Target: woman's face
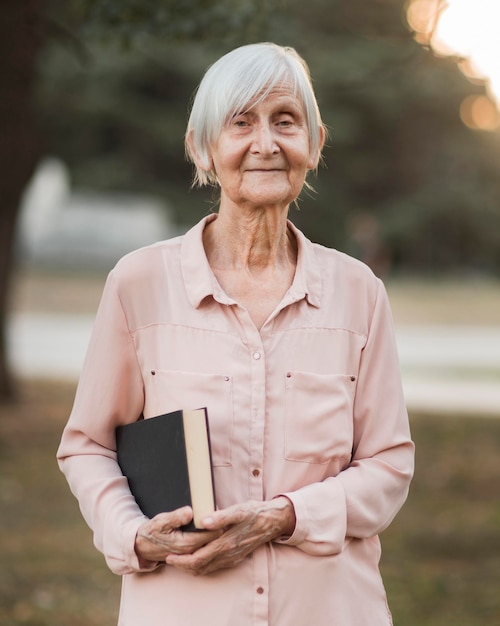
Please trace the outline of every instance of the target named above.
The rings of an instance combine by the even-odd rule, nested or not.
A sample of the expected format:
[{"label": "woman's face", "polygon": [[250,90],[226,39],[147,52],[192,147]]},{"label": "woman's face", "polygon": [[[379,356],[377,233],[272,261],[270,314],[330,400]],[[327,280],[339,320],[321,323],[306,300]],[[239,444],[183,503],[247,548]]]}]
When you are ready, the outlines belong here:
[{"label": "woman's face", "polygon": [[274,90],[263,100],[250,109],[233,117],[223,129],[211,152],[211,159],[221,187],[221,207],[228,201],[238,206],[248,208],[287,207],[299,194],[303,186],[307,171],[316,167],[319,155],[310,155],[309,135],[302,103],[290,90],[283,88]]}]

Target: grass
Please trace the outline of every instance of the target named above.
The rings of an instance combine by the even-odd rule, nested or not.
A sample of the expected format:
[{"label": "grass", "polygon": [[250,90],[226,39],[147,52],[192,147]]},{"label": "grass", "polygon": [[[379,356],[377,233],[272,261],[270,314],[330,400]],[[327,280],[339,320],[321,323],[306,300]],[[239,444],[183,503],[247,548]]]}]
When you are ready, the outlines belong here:
[{"label": "grass", "polygon": [[[429,415],[411,415],[412,428],[417,447],[417,469],[408,502],[388,530],[382,535],[383,553],[382,569],[396,626],[482,626],[500,623],[500,595],[498,591],[500,564],[500,489],[500,420]],[[70,408],[74,391],[74,385],[25,381],[21,385],[21,399],[17,404],[0,408],[0,624],[11,626],[109,626],[116,624],[120,580],[106,569],[102,558],[92,546],[91,535],[81,518],[77,505],[55,463],[55,451]]]},{"label": "grass", "polygon": [[500,537],[498,530],[500,519],[499,481],[500,471],[499,445],[500,437],[500,421],[493,419],[446,417],[442,415],[413,415],[411,419],[413,435],[417,448],[416,472],[408,501],[392,525],[383,535],[384,553],[382,567],[396,624],[404,626],[475,626],[500,623],[500,598],[498,591],[500,564]]},{"label": "grass", "polygon": [[106,570],[101,557],[93,549],[90,532],[81,519],[76,502],[69,493],[67,486],[55,463],[55,454],[62,427],[67,418],[74,391],[74,386],[51,383],[36,383],[24,382],[19,404],[0,407],[0,584],[0,624],[36,626],[102,626],[116,623],[116,608],[119,590],[119,579]]}]

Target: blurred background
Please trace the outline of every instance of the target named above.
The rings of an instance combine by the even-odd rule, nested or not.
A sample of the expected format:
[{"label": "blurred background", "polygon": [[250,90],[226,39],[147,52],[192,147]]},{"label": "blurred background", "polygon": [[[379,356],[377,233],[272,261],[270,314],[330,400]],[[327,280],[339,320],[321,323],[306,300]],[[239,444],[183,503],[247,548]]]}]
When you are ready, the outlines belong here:
[{"label": "blurred background", "polygon": [[105,277],[118,258],[134,248],[184,232],[217,205],[212,191],[191,190],[192,170],[184,158],[183,138],[191,96],[207,66],[237,44],[268,40],[295,47],[309,64],[322,115],[330,131],[322,168],[289,216],[313,240],[344,251],[368,263],[387,285],[393,308],[406,396],[418,452],[417,472],[408,504],[385,535],[384,570],[396,625],[500,624],[499,458],[500,374],[500,9],[499,0],[275,0],[4,0],[0,14],[0,400],[0,557],[0,624],[110,624],[116,622],[117,583],[91,548],[89,534],[53,463],[56,445],[67,416]]}]

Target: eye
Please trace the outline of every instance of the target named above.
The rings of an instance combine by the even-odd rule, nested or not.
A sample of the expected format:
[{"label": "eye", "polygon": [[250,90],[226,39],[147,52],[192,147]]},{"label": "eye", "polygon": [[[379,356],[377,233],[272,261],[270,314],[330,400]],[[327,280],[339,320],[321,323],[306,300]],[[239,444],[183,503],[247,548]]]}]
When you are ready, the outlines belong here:
[{"label": "eye", "polygon": [[246,115],[244,114],[240,114],[234,116],[231,121],[231,125],[237,128],[245,128],[249,125],[249,121]]},{"label": "eye", "polygon": [[294,125],[294,119],[292,115],[288,113],[284,113],[284,114],[279,115],[276,122],[278,127],[283,128],[288,128]]}]

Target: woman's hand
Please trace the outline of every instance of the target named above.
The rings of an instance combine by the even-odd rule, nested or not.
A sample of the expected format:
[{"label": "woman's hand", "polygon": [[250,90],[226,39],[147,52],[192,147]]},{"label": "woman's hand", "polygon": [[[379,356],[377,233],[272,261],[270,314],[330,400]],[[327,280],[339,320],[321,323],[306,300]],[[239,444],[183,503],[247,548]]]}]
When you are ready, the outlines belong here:
[{"label": "woman's hand", "polygon": [[262,545],[279,537],[292,535],[295,525],[295,515],[293,505],[286,497],[282,496],[267,502],[249,502],[232,506],[226,509],[215,512],[203,520],[204,525],[207,530],[223,533],[195,551],[173,554],[172,552],[166,559],[167,564],[172,565],[194,575],[202,575],[211,573],[221,569],[233,567],[245,559],[249,554]]},{"label": "woman's hand", "polygon": [[190,554],[221,535],[221,530],[210,530],[198,532],[187,532],[180,530],[181,526],[189,523],[192,519],[192,509],[188,507],[183,507],[171,512],[161,513],[143,523],[139,528],[135,543],[135,551],[140,560],[144,561],[157,562],[165,561],[169,554]]}]

